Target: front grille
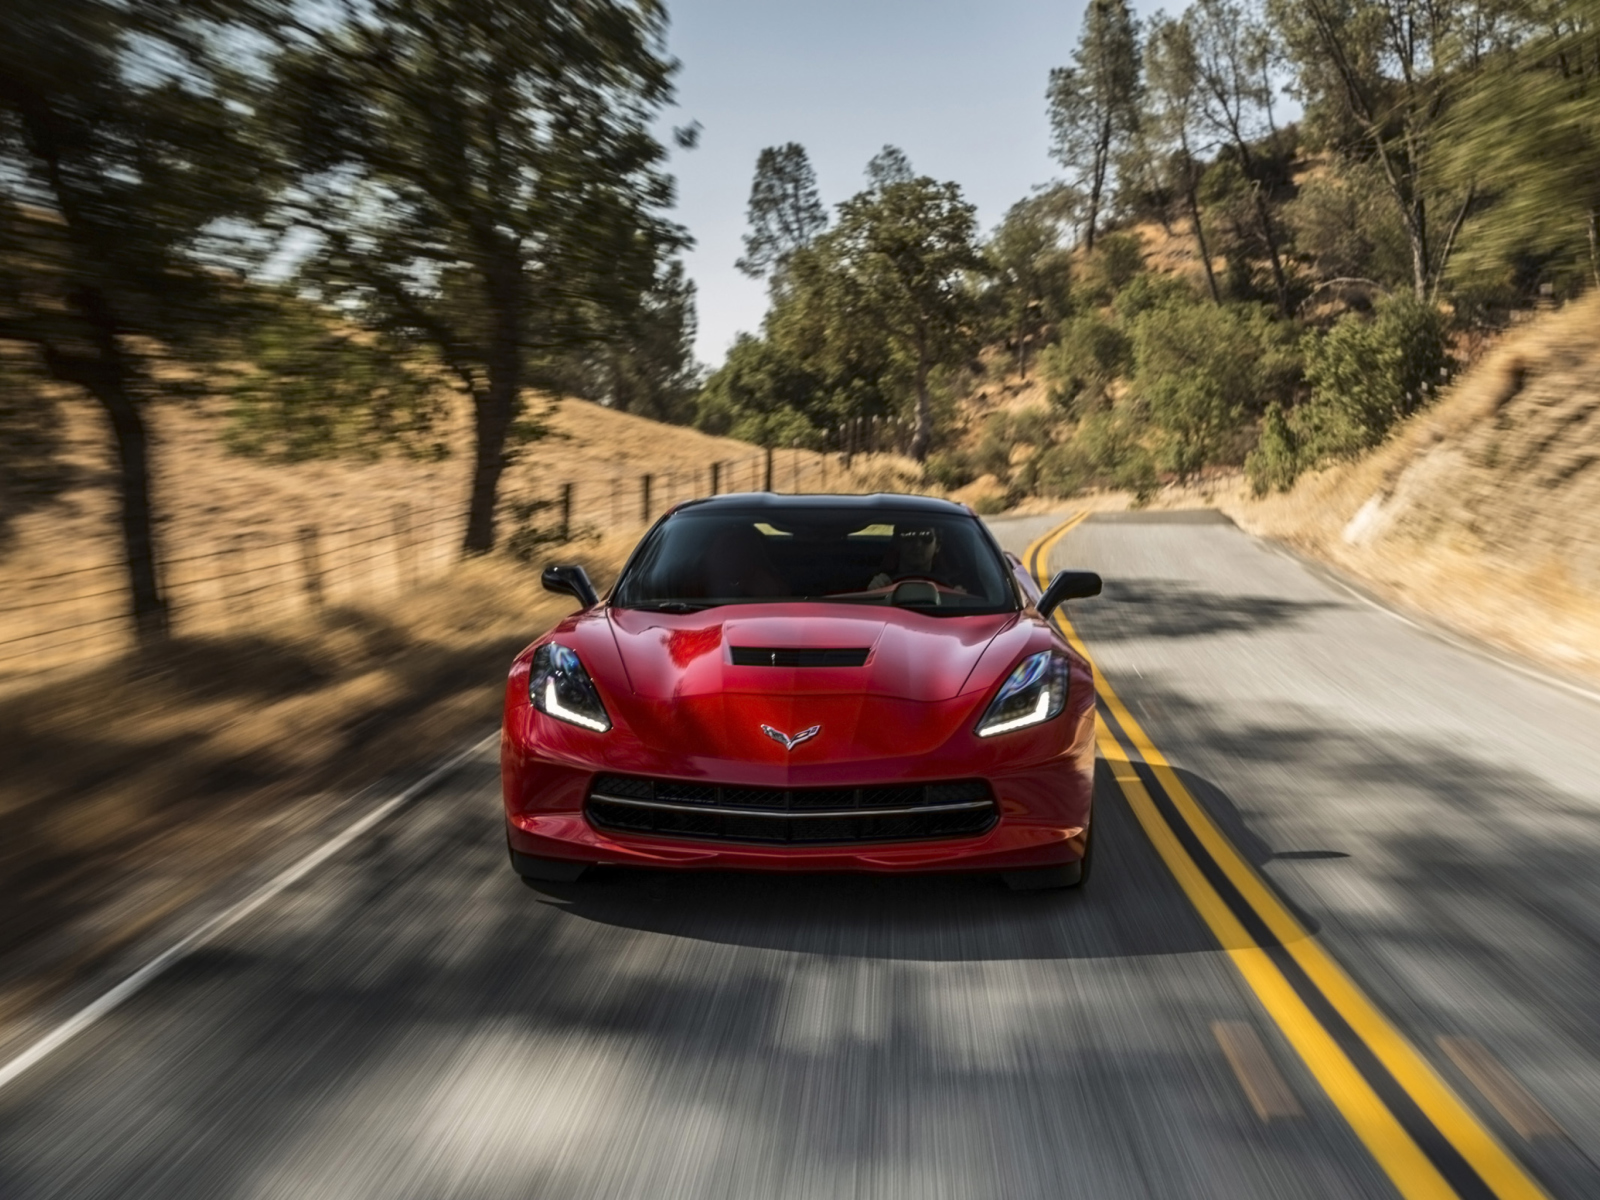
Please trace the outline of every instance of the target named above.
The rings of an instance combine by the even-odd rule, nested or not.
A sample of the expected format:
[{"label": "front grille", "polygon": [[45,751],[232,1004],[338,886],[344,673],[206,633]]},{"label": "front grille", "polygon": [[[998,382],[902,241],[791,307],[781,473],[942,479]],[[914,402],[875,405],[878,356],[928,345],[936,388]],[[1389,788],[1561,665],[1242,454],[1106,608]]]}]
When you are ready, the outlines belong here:
[{"label": "front grille", "polygon": [[970,836],[986,832],[998,815],[988,783],[980,779],[851,787],[779,789],[599,774],[592,782],[585,813],[596,827],[610,831],[702,840],[787,844],[865,843]]},{"label": "front grille", "polygon": [[735,646],[730,648],[733,664],[742,666],[809,667],[860,667],[864,665],[870,652],[870,647],[854,648],[768,648]]}]

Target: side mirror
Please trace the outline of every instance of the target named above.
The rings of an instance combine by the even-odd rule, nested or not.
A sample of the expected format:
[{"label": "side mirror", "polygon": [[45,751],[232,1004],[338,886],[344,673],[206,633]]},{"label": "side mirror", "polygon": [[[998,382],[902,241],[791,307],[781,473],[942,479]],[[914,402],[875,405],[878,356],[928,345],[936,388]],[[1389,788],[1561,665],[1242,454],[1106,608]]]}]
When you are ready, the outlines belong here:
[{"label": "side mirror", "polygon": [[1037,606],[1041,615],[1047,617],[1066,600],[1092,597],[1101,594],[1103,585],[1101,576],[1095,572],[1076,570],[1063,570],[1054,577],[1040,599]]},{"label": "side mirror", "polygon": [[576,565],[555,565],[544,568],[541,578],[543,586],[547,591],[571,595],[578,600],[583,609],[591,608],[599,603],[599,596],[583,567]]}]

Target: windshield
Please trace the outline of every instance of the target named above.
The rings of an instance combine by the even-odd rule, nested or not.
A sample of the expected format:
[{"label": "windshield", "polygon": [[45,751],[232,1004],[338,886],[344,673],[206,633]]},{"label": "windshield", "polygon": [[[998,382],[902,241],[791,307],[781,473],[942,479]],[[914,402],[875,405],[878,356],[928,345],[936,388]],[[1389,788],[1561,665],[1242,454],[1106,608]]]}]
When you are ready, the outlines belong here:
[{"label": "windshield", "polygon": [[1002,560],[975,519],[960,514],[799,508],[762,510],[690,510],[672,516],[655,530],[620,579],[613,602],[621,607],[689,610],[724,604],[804,600],[913,608],[941,616],[1013,611],[1018,605]]}]

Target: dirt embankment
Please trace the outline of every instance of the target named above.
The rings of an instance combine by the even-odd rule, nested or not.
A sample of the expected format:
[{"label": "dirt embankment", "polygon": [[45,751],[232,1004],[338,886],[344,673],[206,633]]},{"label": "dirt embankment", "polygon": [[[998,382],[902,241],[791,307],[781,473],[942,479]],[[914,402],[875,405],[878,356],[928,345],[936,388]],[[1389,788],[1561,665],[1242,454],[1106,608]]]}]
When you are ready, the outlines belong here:
[{"label": "dirt embankment", "polygon": [[1600,681],[1600,294],[1533,320],[1508,335],[1429,409],[1413,418],[1363,460],[1308,475],[1288,493],[1257,500],[1238,495],[1218,501],[1246,528],[1323,558],[1370,582],[1378,591],[1477,637],[1534,658],[1565,672]]}]

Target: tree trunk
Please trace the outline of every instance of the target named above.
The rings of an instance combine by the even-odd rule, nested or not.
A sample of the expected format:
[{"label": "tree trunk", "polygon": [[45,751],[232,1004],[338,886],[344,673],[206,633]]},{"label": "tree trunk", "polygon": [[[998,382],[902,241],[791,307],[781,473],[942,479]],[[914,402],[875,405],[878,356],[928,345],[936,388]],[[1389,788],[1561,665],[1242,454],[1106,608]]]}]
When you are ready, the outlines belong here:
[{"label": "tree trunk", "polygon": [[1421,199],[1414,199],[1410,204],[1406,225],[1412,253],[1415,299],[1420,303],[1427,302],[1431,273],[1427,240],[1426,211]]},{"label": "tree trunk", "polygon": [[1280,315],[1287,318],[1290,314],[1288,287],[1280,253],[1263,188],[1259,181],[1253,185],[1255,204],[1262,233],[1266,243],[1272,268]]},{"label": "tree trunk", "polygon": [[467,526],[462,549],[468,555],[485,554],[494,548],[498,485],[507,463],[506,444],[512,423],[519,412],[522,373],[521,310],[517,298],[521,284],[515,266],[510,271],[500,270],[490,281],[490,302],[494,310],[494,329],[487,364],[487,387],[474,396],[476,446]]},{"label": "tree trunk", "polygon": [[1600,229],[1597,229],[1597,219],[1600,219],[1600,212],[1591,207],[1587,215],[1587,227],[1591,270],[1597,287],[1600,287]]},{"label": "tree trunk", "polygon": [[164,642],[170,631],[168,606],[160,589],[155,556],[148,431],[138,404],[130,387],[129,366],[119,340],[117,319],[105,297],[96,289],[85,287],[72,297],[87,323],[95,351],[92,362],[86,358],[65,359],[46,351],[47,361],[56,377],[85,387],[106,411],[116,443],[123,549],[128,579],[131,615],[139,645],[152,646]]},{"label": "tree trunk", "polygon": [[1209,249],[1204,234],[1196,187],[1195,174],[1193,164],[1185,151],[1184,177],[1185,185],[1185,193],[1198,250],[1202,260],[1211,297],[1215,304],[1221,304],[1219,289],[1216,282]]},{"label": "tree trunk", "polygon": [[927,353],[924,349],[919,354],[915,375],[916,409],[916,426],[910,449],[912,457],[920,463],[926,460],[932,436],[931,401],[928,388],[930,366]]}]

